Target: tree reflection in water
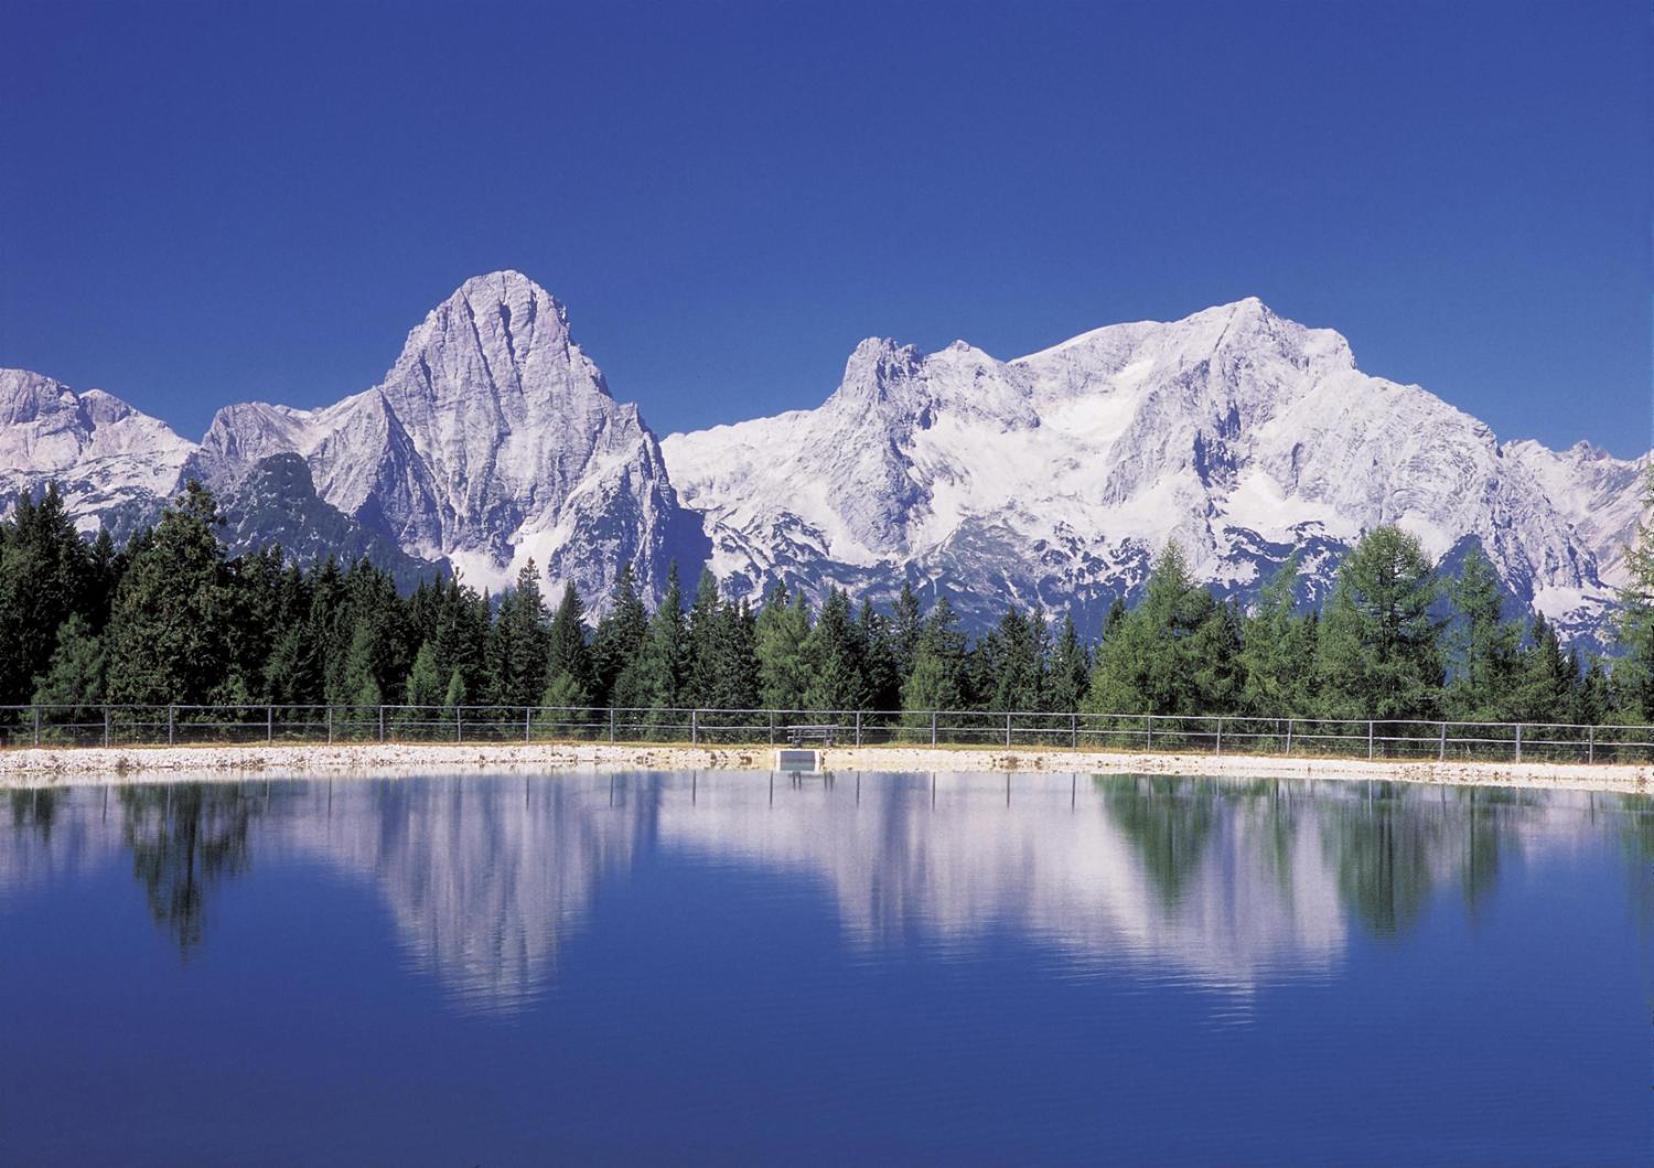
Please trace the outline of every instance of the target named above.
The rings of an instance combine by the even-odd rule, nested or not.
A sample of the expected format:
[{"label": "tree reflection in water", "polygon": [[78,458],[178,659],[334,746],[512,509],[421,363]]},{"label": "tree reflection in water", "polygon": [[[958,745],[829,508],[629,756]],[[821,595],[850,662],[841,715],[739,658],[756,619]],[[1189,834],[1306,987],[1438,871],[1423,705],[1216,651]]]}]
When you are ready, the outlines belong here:
[{"label": "tree reflection in water", "polygon": [[259,804],[236,785],[208,783],[123,788],[119,794],[123,809],[122,842],[131,850],[134,874],[144,887],[153,916],[175,938],[185,958],[204,938],[209,892],[220,880],[246,872],[249,862],[248,831]]},{"label": "tree reflection in water", "polygon": [[38,832],[43,842],[49,842],[62,792],[59,788],[37,788],[17,789],[9,793],[13,828],[23,829],[30,828]]}]

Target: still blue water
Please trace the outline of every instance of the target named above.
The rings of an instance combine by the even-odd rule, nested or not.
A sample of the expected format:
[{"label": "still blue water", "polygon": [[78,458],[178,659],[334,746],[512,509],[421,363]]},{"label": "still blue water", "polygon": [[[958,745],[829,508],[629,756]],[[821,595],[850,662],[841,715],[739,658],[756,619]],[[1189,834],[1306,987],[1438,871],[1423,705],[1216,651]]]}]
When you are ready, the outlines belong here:
[{"label": "still blue water", "polygon": [[12,1165],[719,1163],[1627,1165],[1650,1159],[1650,960],[1654,935],[1654,804],[1606,795],[1353,784],[1036,776],[884,775],[802,778],[700,773],[328,781],[7,792],[0,801],[0,1163]]}]

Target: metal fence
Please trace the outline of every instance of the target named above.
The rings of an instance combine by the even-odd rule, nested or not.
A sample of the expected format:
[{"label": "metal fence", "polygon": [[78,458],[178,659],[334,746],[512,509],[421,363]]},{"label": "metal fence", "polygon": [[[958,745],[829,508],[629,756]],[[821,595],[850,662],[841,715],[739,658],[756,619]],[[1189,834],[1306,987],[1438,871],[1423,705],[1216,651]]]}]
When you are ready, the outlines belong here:
[{"label": "metal fence", "polygon": [[373,742],[603,742],[643,744],[1024,747],[1409,760],[1642,763],[1654,760],[1654,726],[1389,720],[961,711],[870,711],[666,709],[590,707],[263,705],[32,705],[0,707],[0,747]]}]

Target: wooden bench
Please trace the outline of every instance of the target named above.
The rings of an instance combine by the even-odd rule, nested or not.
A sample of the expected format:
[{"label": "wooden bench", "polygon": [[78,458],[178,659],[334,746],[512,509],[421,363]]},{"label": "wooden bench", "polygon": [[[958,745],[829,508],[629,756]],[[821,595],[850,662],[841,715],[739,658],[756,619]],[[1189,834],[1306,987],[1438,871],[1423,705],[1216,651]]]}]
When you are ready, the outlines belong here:
[{"label": "wooden bench", "polygon": [[791,725],[786,728],[788,742],[795,747],[801,747],[807,742],[819,743],[823,746],[834,746],[841,728],[834,724],[821,724],[817,725]]}]

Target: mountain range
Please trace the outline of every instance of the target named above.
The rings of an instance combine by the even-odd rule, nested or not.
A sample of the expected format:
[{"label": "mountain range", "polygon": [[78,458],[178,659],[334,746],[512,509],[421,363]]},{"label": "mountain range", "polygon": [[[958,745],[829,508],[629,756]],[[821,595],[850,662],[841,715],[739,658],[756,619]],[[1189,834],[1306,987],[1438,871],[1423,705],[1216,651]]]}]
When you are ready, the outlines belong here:
[{"label": "mountain range", "polygon": [[470,279],[415,327],[380,384],[319,410],[253,402],[222,408],[197,443],[98,388],[78,392],[40,373],[0,369],[0,490],[11,496],[57,480],[78,523],[124,536],[150,520],[185,479],[197,477],[220,494],[233,547],[279,542],[301,559],[366,553],[405,580],[449,569],[497,591],[531,558],[557,586],[571,581],[598,607],[624,562],[654,598],[674,561],[690,574],[707,562],[731,595],[756,597],[778,583],[821,597],[830,585],[882,603],[907,583],[928,598],[947,594],[977,628],[1009,603],[1073,615],[1092,631],[1115,596],[1135,597],[1155,553],[1176,538],[1199,579],[1244,600],[1296,552],[1306,601],[1325,596],[1340,558],[1363,531],[1391,522],[1411,531],[1448,568],[1475,543],[1491,558],[1514,604],[1544,613],[1570,635],[1599,641],[1642,510],[1640,486],[1651,458],[1617,459],[1585,443],[1557,452],[1531,440],[1501,443],[1486,425],[1425,390],[1362,373],[1342,335],[1285,320],[1254,298],[1203,310],[1178,321],[1111,324],[1028,356],[1003,361],[960,340],[937,352],[870,338],[851,353],[841,383],[819,407],[658,439],[633,405],[617,402],[597,366],[571,337],[566,308],[530,278],[508,270]]}]

